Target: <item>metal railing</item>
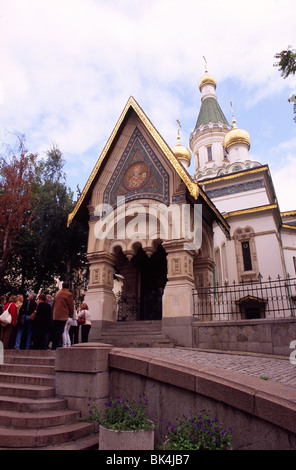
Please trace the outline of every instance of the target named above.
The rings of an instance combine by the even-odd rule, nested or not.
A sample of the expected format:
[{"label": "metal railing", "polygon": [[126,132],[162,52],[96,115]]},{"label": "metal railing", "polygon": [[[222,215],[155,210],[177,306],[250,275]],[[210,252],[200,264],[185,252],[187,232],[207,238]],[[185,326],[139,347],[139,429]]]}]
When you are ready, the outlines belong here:
[{"label": "metal railing", "polygon": [[294,317],[296,312],[296,278],[289,278],[283,279],[279,276],[274,281],[269,277],[267,281],[262,282],[261,275],[258,280],[250,282],[238,283],[234,282],[221,285],[217,284],[210,286],[201,286],[193,290],[194,310],[194,316],[196,320],[204,321],[217,320],[235,320],[265,318],[283,318]]}]

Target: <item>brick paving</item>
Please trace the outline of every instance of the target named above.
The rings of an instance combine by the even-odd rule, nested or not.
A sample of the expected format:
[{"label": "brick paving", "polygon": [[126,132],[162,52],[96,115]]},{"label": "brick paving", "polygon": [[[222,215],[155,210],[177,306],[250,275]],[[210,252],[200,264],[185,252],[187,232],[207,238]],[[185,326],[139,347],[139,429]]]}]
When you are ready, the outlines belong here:
[{"label": "brick paving", "polygon": [[279,358],[266,356],[243,354],[235,354],[219,352],[207,352],[194,349],[180,348],[139,348],[139,352],[152,356],[156,356],[162,358],[169,358],[199,364],[207,365],[259,378],[263,376],[268,378],[272,381],[279,382],[285,385],[296,387],[296,364],[292,364],[288,358]]}]

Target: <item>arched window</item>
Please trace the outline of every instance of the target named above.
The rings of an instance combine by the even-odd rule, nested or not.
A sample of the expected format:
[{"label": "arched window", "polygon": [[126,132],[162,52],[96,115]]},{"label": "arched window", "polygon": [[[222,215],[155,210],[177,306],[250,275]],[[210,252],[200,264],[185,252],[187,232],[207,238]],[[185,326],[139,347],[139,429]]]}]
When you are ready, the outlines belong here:
[{"label": "arched window", "polygon": [[212,148],[210,145],[208,148],[207,146],[207,153],[209,163],[211,161],[213,161]]},{"label": "arched window", "polygon": [[255,236],[254,230],[250,227],[236,229],[233,236],[235,243],[237,265],[238,275],[239,282],[254,280],[257,280],[259,277],[259,273],[257,255],[256,251]]}]

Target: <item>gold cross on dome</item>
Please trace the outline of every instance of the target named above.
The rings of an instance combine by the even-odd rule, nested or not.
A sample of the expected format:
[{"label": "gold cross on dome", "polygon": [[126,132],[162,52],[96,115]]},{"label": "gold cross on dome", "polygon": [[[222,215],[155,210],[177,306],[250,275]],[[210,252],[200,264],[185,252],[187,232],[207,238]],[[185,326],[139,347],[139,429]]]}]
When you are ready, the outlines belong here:
[{"label": "gold cross on dome", "polygon": [[205,73],[207,73],[208,72],[207,67],[207,61],[204,55],[203,57],[205,64]]},{"label": "gold cross on dome", "polygon": [[181,127],[180,120],[177,119],[176,121],[178,124],[178,130],[177,137],[177,141],[180,142],[180,129]]}]

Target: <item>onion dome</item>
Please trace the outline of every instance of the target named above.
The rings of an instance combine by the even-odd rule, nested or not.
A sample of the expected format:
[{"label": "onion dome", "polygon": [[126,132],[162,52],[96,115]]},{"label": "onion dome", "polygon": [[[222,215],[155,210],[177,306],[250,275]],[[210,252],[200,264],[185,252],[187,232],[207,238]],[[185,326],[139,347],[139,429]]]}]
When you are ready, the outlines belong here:
[{"label": "onion dome", "polygon": [[188,162],[188,167],[191,161],[191,154],[190,150],[186,147],[180,144],[178,144],[171,149],[178,160],[184,160]]},{"label": "onion dome", "polygon": [[237,121],[233,120],[233,126],[231,130],[225,135],[224,142],[224,146],[226,150],[232,145],[240,143],[247,145],[249,149],[250,147],[250,136],[248,132],[242,129],[240,129],[236,126],[236,122]]},{"label": "onion dome", "polygon": [[201,90],[202,86],[206,84],[210,84],[214,86],[216,89],[216,82],[215,78],[211,75],[208,74],[206,70],[206,74],[200,79],[199,84],[199,88],[201,92]]},{"label": "onion dome", "polygon": [[189,149],[181,144],[180,139],[180,135],[179,130],[181,126],[180,127],[180,123],[177,119],[178,125],[178,130],[177,143],[172,149],[172,151],[176,157],[180,162],[184,164],[188,167],[190,165],[191,159],[191,153]]},{"label": "onion dome", "polygon": [[235,121],[232,105],[232,103],[230,102],[232,113],[233,118],[232,123],[233,125],[231,130],[225,135],[224,142],[224,146],[227,151],[230,146],[231,146],[235,144],[243,144],[250,148],[250,136],[248,132],[242,129],[239,129],[236,125],[236,119]]}]

